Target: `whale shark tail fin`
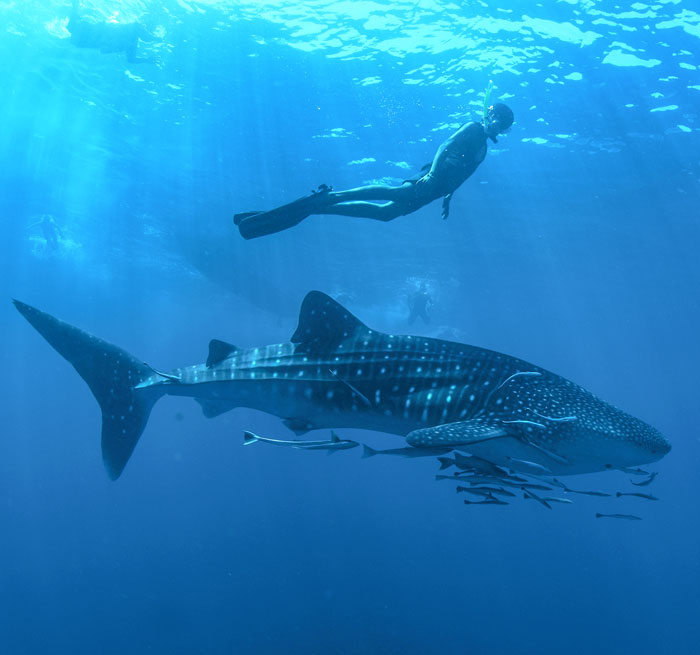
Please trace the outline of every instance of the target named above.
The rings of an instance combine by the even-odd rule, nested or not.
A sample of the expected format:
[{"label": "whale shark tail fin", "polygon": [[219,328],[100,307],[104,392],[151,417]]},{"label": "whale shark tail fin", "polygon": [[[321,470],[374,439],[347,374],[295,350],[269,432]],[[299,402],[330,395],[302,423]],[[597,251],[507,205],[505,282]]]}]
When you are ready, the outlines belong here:
[{"label": "whale shark tail fin", "polygon": [[22,302],[13,300],[15,307],[55,350],[69,362],[88,385],[102,410],[102,429],[101,444],[104,464],[110,479],[115,480],[120,476],[144,429],[153,406],[164,392],[158,387],[140,387],[140,383],[157,374],[148,366],[121,349]]}]

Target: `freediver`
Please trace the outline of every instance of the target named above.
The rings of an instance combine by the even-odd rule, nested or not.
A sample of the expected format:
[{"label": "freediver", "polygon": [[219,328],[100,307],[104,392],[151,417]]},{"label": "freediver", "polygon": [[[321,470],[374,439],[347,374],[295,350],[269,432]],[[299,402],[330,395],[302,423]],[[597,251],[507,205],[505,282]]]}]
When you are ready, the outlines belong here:
[{"label": "freediver", "polygon": [[429,293],[426,285],[422,284],[419,289],[408,297],[409,315],[407,321],[410,326],[415,322],[416,318],[420,317],[426,325],[430,323],[431,318],[429,312],[429,310],[433,303],[432,297]]},{"label": "freediver", "polygon": [[153,37],[145,26],[139,22],[121,23],[99,22],[91,18],[81,17],[79,11],[79,0],[72,0],[72,9],[67,27],[71,35],[71,41],[76,47],[97,49],[104,54],[125,52],[128,63],[140,63],[154,60],[149,57],[138,57],[137,52],[139,40],[148,42],[153,41]]},{"label": "freediver", "polygon": [[52,215],[46,214],[41,217],[40,220],[30,225],[28,229],[40,226],[48,249],[57,250],[59,245],[59,240],[63,240],[64,236],[62,231]]},{"label": "freediver", "polygon": [[278,232],[294,226],[310,215],[340,215],[388,221],[413,212],[439,198],[443,198],[441,218],[446,219],[449,214],[450,201],[454,192],[473,174],[486,155],[488,139],[497,144],[497,136],[507,130],[513,122],[514,116],[512,111],[506,104],[498,103],[488,106],[489,88],[486,93],[482,121],[466,123],[440,145],[431,164],[426,164],[419,173],[397,186],[374,184],[337,192],[327,185],[322,185],[310,195],[269,211],[239,213],[234,216],[234,223],[246,240]]}]

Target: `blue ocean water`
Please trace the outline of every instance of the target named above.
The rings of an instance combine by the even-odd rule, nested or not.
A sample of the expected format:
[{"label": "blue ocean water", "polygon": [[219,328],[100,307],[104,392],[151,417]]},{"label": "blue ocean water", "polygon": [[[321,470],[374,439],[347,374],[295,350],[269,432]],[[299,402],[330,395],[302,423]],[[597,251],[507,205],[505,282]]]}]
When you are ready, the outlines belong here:
[{"label": "blue ocean water", "polygon": [[[0,317],[3,337],[0,418],[0,653],[30,653],[696,653],[699,636],[700,533],[696,504],[700,443],[698,431],[700,180],[700,14],[691,0],[519,2],[188,0],[80,2],[81,17],[97,26],[143,25],[148,36],[138,44],[138,58],[78,45],[68,30],[70,2],[11,0],[0,3],[0,226]],[[211,337],[249,346],[289,341],[303,296],[312,288],[329,292],[376,329],[452,339],[508,353],[555,371],[659,429],[674,445],[648,490],[662,500],[580,498],[550,511],[530,501],[502,507],[465,507],[452,486],[434,480],[434,459],[360,458],[357,449],[333,456],[241,443],[244,428],[277,438],[294,438],[275,417],[240,408],[211,420],[188,398],[161,399],[122,477],[111,483],[100,456],[100,411],[82,379],[15,311],[9,300],[17,297],[122,347],[160,370],[203,362]],[[493,99],[510,104],[517,121],[453,198],[450,219],[441,221],[439,202],[389,223],[334,216],[311,217],[290,231],[252,241],[241,240],[231,221],[233,212],[276,207],[325,183],[341,189],[380,180],[399,183],[431,159],[439,144],[465,120],[478,120],[488,81],[494,81]],[[611,472],[574,478],[571,487],[629,491],[628,475]],[[433,301],[431,322],[407,325],[407,299],[424,284]],[[340,434],[383,449],[402,445],[397,436],[343,429]],[[598,521],[598,511],[641,514],[643,521]],[[57,240],[47,240],[39,221],[53,216]]]}]

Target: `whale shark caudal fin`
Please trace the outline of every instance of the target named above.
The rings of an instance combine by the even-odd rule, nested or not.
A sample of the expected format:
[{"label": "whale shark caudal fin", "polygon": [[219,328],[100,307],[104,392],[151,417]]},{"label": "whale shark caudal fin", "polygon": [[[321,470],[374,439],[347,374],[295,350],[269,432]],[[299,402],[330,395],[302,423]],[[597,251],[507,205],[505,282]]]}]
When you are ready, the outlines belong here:
[{"label": "whale shark caudal fin", "polygon": [[122,472],[147,422],[152,407],[162,394],[154,389],[137,389],[137,385],[155,374],[154,370],[125,351],[24,303],[14,300],[15,307],[55,350],[69,362],[88,385],[99,404],[102,411],[102,427],[101,444],[104,464],[110,478],[115,481]]}]

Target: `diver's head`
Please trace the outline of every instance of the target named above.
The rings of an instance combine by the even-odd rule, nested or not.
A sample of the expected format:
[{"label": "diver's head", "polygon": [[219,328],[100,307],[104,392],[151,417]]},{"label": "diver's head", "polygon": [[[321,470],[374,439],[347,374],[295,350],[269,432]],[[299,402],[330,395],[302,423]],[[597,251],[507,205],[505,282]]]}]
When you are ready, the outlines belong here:
[{"label": "diver's head", "polygon": [[514,119],[514,115],[511,109],[506,105],[502,103],[495,103],[488,108],[485,120],[485,127],[488,137],[497,142],[496,136],[508,130],[512,124]]}]

